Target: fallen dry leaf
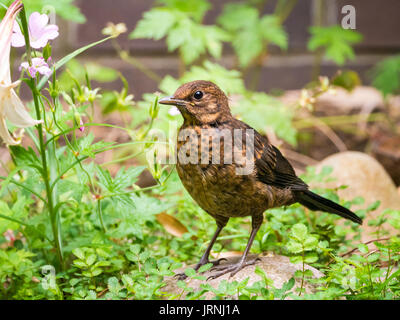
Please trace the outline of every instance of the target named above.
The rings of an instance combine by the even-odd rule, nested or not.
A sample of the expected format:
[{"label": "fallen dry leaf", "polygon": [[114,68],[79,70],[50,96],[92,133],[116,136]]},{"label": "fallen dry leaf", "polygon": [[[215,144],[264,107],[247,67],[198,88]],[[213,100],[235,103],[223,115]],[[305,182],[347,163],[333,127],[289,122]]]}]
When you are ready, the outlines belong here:
[{"label": "fallen dry leaf", "polygon": [[217,259],[222,258],[226,258],[234,256],[242,256],[243,254],[243,252],[239,251],[231,251],[217,252],[211,251],[211,255]]},{"label": "fallen dry leaf", "polygon": [[187,228],[178,220],[174,217],[165,213],[161,213],[156,216],[158,222],[164,227],[167,232],[177,237],[181,237],[184,233],[188,232]]}]

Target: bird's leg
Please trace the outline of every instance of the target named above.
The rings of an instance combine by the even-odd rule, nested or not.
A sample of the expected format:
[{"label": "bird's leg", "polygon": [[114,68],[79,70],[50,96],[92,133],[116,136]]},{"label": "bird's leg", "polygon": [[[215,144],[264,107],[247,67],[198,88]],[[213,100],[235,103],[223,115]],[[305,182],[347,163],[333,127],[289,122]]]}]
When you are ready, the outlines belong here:
[{"label": "bird's leg", "polygon": [[261,225],[263,220],[263,216],[256,215],[252,217],[252,229],[251,234],[244,252],[242,256],[238,262],[234,264],[222,265],[218,266],[212,269],[217,271],[219,271],[212,275],[207,279],[214,279],[224,274],[231,272],[231,277],[233,276],[244,267],[246,266],[255,264],[258,258],[253,259],[249,261],[245,261],[249,252],[255,237]]},{"label": "bird's leg", "polygon": [[[217,229],[212,238],[206,250],[198,263],[194,268],[196,271],[202,266],[208,263],[210,263],[209,259],[209,255],[214,244],[219,234],[222,230],[226,224],[229,218],[223,223],[221,223],[218,219],[217,222]],[[218,266],[221,261],[226,260],[225,258],[221,258],[211,262],[214,266]],[[187,277],[184,273],[180,273],[175,275],[179,280],[183,280]]]}]

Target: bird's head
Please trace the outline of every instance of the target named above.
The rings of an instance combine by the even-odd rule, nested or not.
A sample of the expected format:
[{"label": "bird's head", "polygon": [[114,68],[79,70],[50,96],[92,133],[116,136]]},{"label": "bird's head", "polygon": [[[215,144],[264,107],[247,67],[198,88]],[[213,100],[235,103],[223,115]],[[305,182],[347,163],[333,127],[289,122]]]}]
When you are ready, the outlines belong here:
[{"label": "bird's head", "polygon": [[177,107],[181,113],[185,121],[185,122],[199,124],[208,124],[217,122],[221,122],[231,116],[227,97],[219,87],[210,81],[197,80],[184,84],[178,88],[172,97],[162,98],[159,102],[160,104],[173,105]]}]

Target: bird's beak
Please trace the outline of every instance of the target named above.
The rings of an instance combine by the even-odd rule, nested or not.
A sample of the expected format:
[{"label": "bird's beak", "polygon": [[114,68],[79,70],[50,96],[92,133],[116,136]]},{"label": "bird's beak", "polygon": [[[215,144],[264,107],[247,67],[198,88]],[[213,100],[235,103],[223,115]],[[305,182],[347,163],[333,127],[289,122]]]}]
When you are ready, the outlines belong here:
[{"label": "bird's beak", "polygon": [[180,106],[185,106],[185,104],[186,104],[184,100],[176,99],[172,97],[167,97],[160,99],[159,102],[161,104],[169,105]]}]

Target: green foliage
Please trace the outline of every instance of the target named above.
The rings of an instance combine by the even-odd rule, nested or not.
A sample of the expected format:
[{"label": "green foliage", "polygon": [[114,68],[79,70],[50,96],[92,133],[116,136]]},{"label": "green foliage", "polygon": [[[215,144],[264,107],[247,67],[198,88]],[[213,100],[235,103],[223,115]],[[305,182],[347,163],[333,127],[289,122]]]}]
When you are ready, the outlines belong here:
[{"label": "green foliage", "polygon": [[285,106],[282,102],[275,98],[264,93],[260,92],[246,95],[236,103],[232,105],[232,112],[240,117],[245,122],[249,124],[261,133],[266,133],[266,128],[272,128],[277,135],[292,145],[296,145],[296,131],[291,124],[292,122],[293,114],[291,110]]},{"label": "green foliage", "polygon": [[[28,16],[35,11],[48,14],[54,12],[61,17],[66,20],[71,21],[78,23],[84,23],[86,20],[85,16],[83,15],[78,7],[74,5],[75,0],[24,0],[23,2],[26,8]],[[0,2],[8,6],[14,1],[12,0],[1,0]],[[0,7],[0,12],[4,9]]]},{"label": "green foliage", "polygon": [[389,58],[387,58],[381,61],[374,67],[370,73],[371,78],[373,79],[372,82],[373,86],[380,90],[385,96],[389,94],[398,94],[400,87],[400,55],[397,55]]},{"label": "green foliage", "polygon": [[310,28],[311,37],[308,43],[308,50],[314,51],[319,48],[323,48],[325,53],[326,58],[333,61],[339,65],[343,65],[348,60],[353,60],[355,56],[351,45],[358,43],[362,40],[362,35],[354,30],[344,29],[336,24],[335,26],[325,27],[318,27],[314,26]]},{"label": "green foliage", "polygon": [[176,89],[181,85],[187,82],[201,79],[211,81],[217,84],[222,90],[228,94],[240,94],[245,92],[245,87],[239,71],[235,70],[229,70],[219,65],[206,60],[202,66],[194,66],[179,79],[177,80],[169,76],[165,77],[160,84],[160,89],[167,94],[173,94]]},{"label": "green foliage", "polygon": [[[271,252],[289,257],[300,269],[279,289],[261,268],[256,267],[255,274],[260,278],[250,285],[249,278],[239,281],[223,280],[216,289],[205,282],[196,291],[189,282],[178,281],[179,292],[174,295],[165,292],[166,280],[185,264],[198,262],[215,229],[215,221],[195,203],[184,189],[175,171],[154,161],[147,165],[158,184],[143,188],[137,184],[145,167],[139,164],[144,154],[158,142],[148,133],[154,128],[166,129],[167,120],[175,119],[166,108],[157,108],[158,96],[147,94],[140,103],[134,100],[126,80],[120,75],[123,85],[120,90],[105,92],[91,87],[91,80],[114,81],[118,75],[114,70],[89,64],[84,67],[72,58],[107,38],[77,50],[56,62],[56,70],[67,64],[67,72],[35,80],[24,79],[30,86],[34,100],[30,105],[43,120],[43,125],[25,129],[31,139],[29,143],[9,148],[12,158],[7,176],[1,177],[0,206],[0,299],[203,299],[206,293],[213,293],[216,299],[236,298],[245,300],[274,299],[400,299],[400,274],[396,268],[400,259],[400,242],[398,236],[388,237],[387,225],[400,229],[400,211],[386,209],[369,222],[377,249],[360,242],[362,227],[348,221],[337,223],[340,217],[323,212],[312,212],[297,204],[264,212],[267,222],[262,225],[254,241],[252,253]],[[250,5],[236,4],[227,6],[218,20],[221,27],[203,25],[202,20],[210,6],[208,1],[162,0],[157,7],[146,13],[132,36],[157,39],[166,38],[169,47],[180,51],[184,62],[188,63],[207,53],[214,57],[220,57],[222,42],[229,38],[234,46],[237,37],[254,36],[259,43],[249,43],[249,48],[263,48],[256,54],[235,49],[243,66],[249,66],[254,58],[265,53],[268,44],[275,44],[284,49],[287,45],[286,35],[275,16],[260,16],[259,11]],[[292,129],[293,111],[265,93],[250,91],[246,88],[240,71],[226,69],[217,63],[206,60],[201,64],[192,66],[177,79],[167,76],[160,84],[160,90],[170,95],[181,83],[197,79],[214,80],[232,99],[232,111],[263,134],[268,126],[276,131],[278,136],[292,144],[296,144],[296,131]],[[226,251],[244,251],[249,233],[250,219],[231,219],[214,246],[212,255]],[[356,42],[354,35],[332,35],[328,42],[323,42],[318,30],[314,40],[314,47],[340,46],[330,51],[340,62],[352,55],[346,46]],[[93,106],[101,99],[104,113],[117,112],[124,120],[125,127],[93,122]],[[101,127],[105,130],[122,130],[130,137],[122,143],[99,138],[91,127]],[[323,168],[318,174],[314,168],[308,168],[302,178],[307,182],[330,182],[331,168]],[[168,226],[159,219],[160,212],[180,221],[184,232],[180,237],[170,234]],[[359,198],[349,201],[340,200],[336,190],[318,189],[318,193],[349,208],[354,204],[363,205],[364,200]],[[212,264],[206,264],[197,271],[190,267],[183,268],[189,279],[203,280]],[[378,201],[355,212],[362,217],[380,208]],[[307,264],[323,271],[324,277],[313,279]],[[338,84],[350,88],[355,79],[337,78]],[[314,293],[304,293],[305,281],[317,285]],[[132,158],[136,161],[130,167],[110,166]],[[99,154],[114,151],[112,160],[106,162]],[[72,1],[65,0],[57,3],[65,7],[67,17]],[[52,49],[48,46],[39,55],[49,56]],[[205,43],[205,34],[211,34]]]},{"label": "green foliage", "polygon": [[345,71],[340,71],[335,75],[331,81],[331,84],[335,86],[341,87],[347,90],[347,91],[351,91],[358,86],[361,85],[361,80],[357,72],[350,70],[343,70]]},{"label": "green foliage", "polygon": [[[297,141],[296,137],[297,133],[293,127],[292,122],[294,115],[292,110],[286,106],[276,98],[261,92],[253,92],[246,89],[240,72],[236,70],[228,70],[221,66],[208,61],[201,66],[194,66],[179,79],[167,76],[162,80],[159,86],[162,91],[167,95],[171,95],[181,84],[198,79],[208,80],[216,83],[226,94],[236,97],[230,102],[232,113],[253,127],[261,133],[266,133],[268,128],[273,129],[279,137],[291,144],[295,145]],[[168,115],[166,107],[161,107],[159,118],[153,123],[154,127],[162,130],[168,133],[168,121],[177,117]],[[140,109],[131,109],[134,120],[143,118],[144,108],[148,108],[154,97],[153,95],[148,95],[146,101],[139,104]]]},{"label": "green foliage", "polygon": [[232,45],[238,57],[239,61],[241,67],[247,67],[253,60],[264,52],[268,43],[274,44],[283,49],[287,49],[288,44],[287,35],[280,23],[279,18],[273,15],[266,15],[260,18],[258,10],[256,8],[244,3],[235,3],[226,5],[222,14],[218,19],[219,24],[226,30],[230,32],[232,37]]},{"label": "green foliage", "polygon": [[65,66],[66,71],[62,72],[58,78],[60,82],[61,88],[65,91],[70,91],[74,87],[77,82],[81,83],[85,82],[86,76],[95,81],[102,83],[115,81],[118,77],[118,73],[114,69],[102,66],[96,63],[90,62],[83,64],[75,59],[71,59]]},{"label": "green foliage", "polygon": [[156,7],[144,13],[143,19],[139,21],[135,29],[129,36],[134,39],[139,38],[145,38],[159,40],[165,37],[169,52],[178,49],[185,64],[189,64],[207,52],[212,56],[220,59],[222,51],[222,43],[229,39],[228,34],[220,28],[216,26],[207,26],[200,23],[209,7],[209,3],[203,0],[197,1],[166,0],[160,2],[165,5],[161,7]]}]

